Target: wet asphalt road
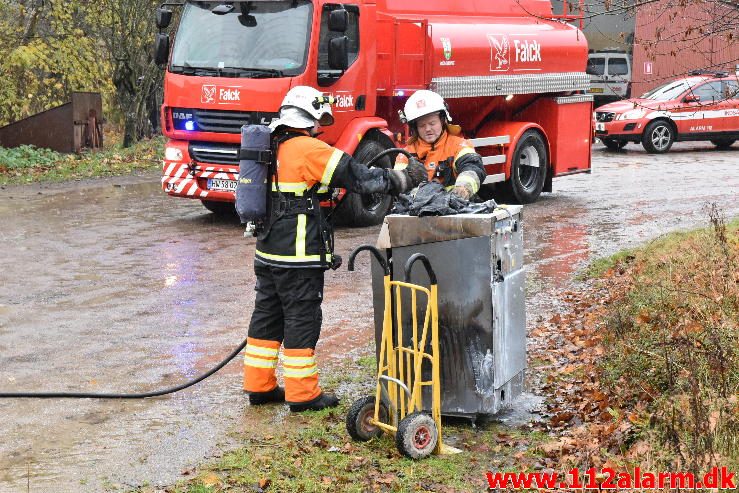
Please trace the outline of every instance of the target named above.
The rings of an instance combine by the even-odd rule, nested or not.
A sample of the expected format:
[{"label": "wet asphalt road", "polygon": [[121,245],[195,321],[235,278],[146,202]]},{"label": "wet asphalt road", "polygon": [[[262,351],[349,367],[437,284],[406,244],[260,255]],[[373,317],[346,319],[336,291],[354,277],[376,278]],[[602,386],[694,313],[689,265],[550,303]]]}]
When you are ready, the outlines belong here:
[{"label": "wet asphalt road", "polygon": [[[141,392],[173,385],[202,373],[224,358],[244,337],[254,298],[251,262],[255,240],[244,238],[237,222],[219,220],[194,201],[168,198],[160,190],[157,175],[57,186],[33,186],[0,190],[0,239],[3,249],[3,266],[0,270],[0,391],[30,391]],[[238,359],[203,384],[166,398],[142,401],[57,400],[0,400],[0,492],[33,491],[64,492],[118,490],[144,484],[167,485],[181,477],[181,472],[234,443],[229,432],[249,421],[249,410],[241,390],[241,366]],[[554,180],[555,192],[524,208],[529,322],[559,309],[558,294],[571,286],[573,274],[591,258],[607,255],[677,229],[690,228],[708,222],[704,204],[716,201],[728,217],[739,216],[739,143],[730,151],[715,151],[710,144],[677,144],[668,155],[651,156],[631,143],[623,153],[607,153],[601,145],[594,146],[593,173]],[[373,334],[368,266],[363,261],[355,274],[343,270],[328,275],[324,309],[324,329],[318,353],[324,369],[368,345]],[[375,242],[378,227],[339,231],[337,236],[338,252],[345,255],[358,244]]]}]

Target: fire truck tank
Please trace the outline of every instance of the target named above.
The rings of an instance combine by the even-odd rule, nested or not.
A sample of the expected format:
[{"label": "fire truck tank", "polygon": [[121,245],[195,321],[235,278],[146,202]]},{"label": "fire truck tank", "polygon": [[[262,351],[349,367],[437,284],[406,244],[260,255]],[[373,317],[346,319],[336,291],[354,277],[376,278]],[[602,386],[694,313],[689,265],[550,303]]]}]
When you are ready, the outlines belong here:
[{"label": "fire truck tank", "polygon": [[538,0],[484,1],[406,1],[386,0],[378,2],[377,50],[378,96],[392,98],[407,95],[418,89],[431,88],[446,99],[457,122],[470,129],[479,125],[478,115],[504,112],[509,116],[527,105],[540,94],[567,95],[589,89],[589,79],[585,72],[587,60],[587,40],[578,28],[559,20],[552,20],[551,2]]},{"label": "fire truck tank", "polygon": [[394,14],[408,13],[415,14],[422,12],[426,14],[445,15],[445,14],[457,16],[463,15],[500,16],[523,16],[528,17],[535,16],[548,17],[552,15],[552,8],[550,0],[416,0],[380,0],[376,2],[378,11]]}]

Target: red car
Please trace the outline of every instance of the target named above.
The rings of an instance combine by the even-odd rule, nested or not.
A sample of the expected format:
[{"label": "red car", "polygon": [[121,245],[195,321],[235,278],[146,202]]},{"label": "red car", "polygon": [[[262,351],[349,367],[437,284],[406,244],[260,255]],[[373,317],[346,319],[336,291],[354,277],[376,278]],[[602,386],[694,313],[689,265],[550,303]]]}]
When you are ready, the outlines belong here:
[{"label": "red car", "polygon": [[666,153],[675,141],[710,141],[720,149],[729,148],[739,137],[739,82],[736,75],[694,73],[687,77],[678,79],[663,85],[639,97],[606,104],[596,109],[595,118],[596,136],[611,150],[622,149],[628,142],[641,143],[648,153]]}]

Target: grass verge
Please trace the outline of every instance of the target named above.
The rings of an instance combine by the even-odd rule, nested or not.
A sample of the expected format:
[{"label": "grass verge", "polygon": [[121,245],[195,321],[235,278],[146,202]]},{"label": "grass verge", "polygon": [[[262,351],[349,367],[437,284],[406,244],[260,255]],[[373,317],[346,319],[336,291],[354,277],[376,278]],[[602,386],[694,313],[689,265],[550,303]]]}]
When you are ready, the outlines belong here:
[{"label": "grass verge", "polygon": [[601,363],[603,381],[612,393],[618,394],[622,403],[632,409],[641,406],[641,415],[636,421],[651,424],[643,430],[664,447],[662,457],[654,457],[665,465],[698,471],[714,465],[739,465],[739,221],[727,224],[718,210],[713,206],[709,211],[711,227],[693,232],[671,234],[637,251],[630,258],[618,260],[617,264],[626,261],[629,277],[622,292],[608,308],[603,343],[609,350]]},{"label": "grass verge", "polygon": [[665,235],[646,245],[593,263],[585,276],[600,276],[586,292],[567,300],[570,309],[533,331],[535,343],[530,344],[530,358],[538,357],[553,364],[542,385],[552,417],[548,426],[559,434],[555,441],[544,445],[551,467],[561,471],[573,466],[584,468],[603,466],[628,472],[635,466],[652,471],[689,471],[699,476],[717,466],[739,471],[739,220],[727,224],[721,212],[713,205],[708,207],[708,228]]},{"label": "grass verge", "polygon": [[[466,451],[462,454],[431,457],[421,461],[413,461],[400,455],[392,438],[385,435],[369,442],[352,442],[345,429],[345,417],[352,400],[371,393],[375,364],[374,357],[364,357],[331,372],[332,377],[324,380],[323,387],[336,390],[345,397],[337,409],[291,415],[278,406],[249,409],[250,426],[238,435],[244,446],[226,454],[216,462],[189,473],[190,478],[167,489],[169,493],[209,493],[226,491],[325,492],[422,492],[429,491],[448,493],[485,490],[485,473],[493,464],[501,470],[517,468],[518,457],[529,457],[535,461],[538,453],[534,444],[544,441],[545,435],[525,429],[513,430],[493,422],[473,429],[467,421],[445,422],[443,432],[451,444]],[[136,491],[147,492],[145,487]]]},{"label": "grass verge", "polygon": [[159,169],[163,153],[164,137],[143,140],[127,149],[117,145],[98,151],[88,151],[77,154],[64,154],[49,150],[30,146],[21,146],[17,148],[0,148],[0,185],[15,185],[39,182],[54,182],[99,177],[131,174],[135,172],[152,171]]}]

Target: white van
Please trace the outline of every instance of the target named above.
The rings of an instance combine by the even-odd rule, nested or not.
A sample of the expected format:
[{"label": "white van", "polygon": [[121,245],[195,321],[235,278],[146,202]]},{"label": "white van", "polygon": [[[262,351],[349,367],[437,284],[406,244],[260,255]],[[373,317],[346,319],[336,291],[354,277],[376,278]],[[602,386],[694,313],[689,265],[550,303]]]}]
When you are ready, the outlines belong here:
[{"label": "white van", "polygon": [[586,72],[590,75],[591,83],[590,93],[594,96],[595,107],[617,100],[629,98],[632,77],[631,60],[631,55],[622,51],[598,51],[589,54]]}]

